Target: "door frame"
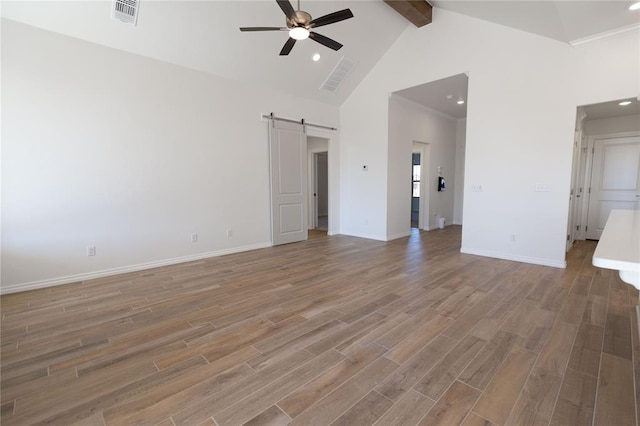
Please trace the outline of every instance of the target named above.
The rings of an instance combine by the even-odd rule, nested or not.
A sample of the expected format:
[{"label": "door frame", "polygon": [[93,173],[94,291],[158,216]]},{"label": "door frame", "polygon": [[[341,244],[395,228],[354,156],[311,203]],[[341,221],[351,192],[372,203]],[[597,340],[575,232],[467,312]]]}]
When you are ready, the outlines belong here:
[{"label": "door frame", "polygon": [[[328,168],[328,149],[308,149],[309,163],[309,214],[310,212],[309,221],[309,230],[318,228],[318,215],[319,217],[318,208],[318,162],[319,154],[327,153],[327,170]],[[328,198],[328,187],[327,189],[327,200]],[[317,194],[314,196],[310,194]]]},{"label": "door frame", "polygon": [[[418,229],[420,229],[428,231],[432,229],[430,226],[429,207],[430,190],[428,182],[430,182],[430,170],[431,148],[430,143],[414,140],[412,142],[412,153],[419,153],[420,155],[421,170],[420,187],[420,195],[418,219]],[[411,171],[412,173],[412,160],[411,163]],[[410,204],[410,214],[411,212],[411,202]],[[409,219],[411,216],[409,213]]]},{"label": "door frame", "polygon": [[579,106],[576,110],[576,119],[574,131],[571,174],[567,228],[566,252],[568,252],[579,237],[581,208],[582,204],[580,198],[583,194],[583,187],[584,177],[580,174],[584,171],[582,166],[585,160],[586,147],[583,147],[584,141],[585,120],[587,117],[583,107]]},{"label": "door frame", "polygon": [[580,226],[580,239],[586,239],[586,229],[588,221],[589,206],[591,193],[590,191],[594,156],[595,144],[596,140],[601,140],[631,137],[640,137],[640,131],[633,131],[631,132],[621,132],[588,136],[586,164],[584,186],[585,190],[582,202],[582,214]]},{"label": "door frame", "polygon": [[[310,166],[313,162],[313,154],[319,152],[327,152],[327,157],[328,201],[328,214],[327,235],[335,235],[339,233],[337,229],[339,222],[338,208],[339,202],[339,193],[338,170],[334,168],[337,167],[338,161],[334,161],[333,156],[338,154],[333,146],[336,142],[336,131],[310,126],[306,127],[306,136],[321,138],[327,141],[326,149],[321,149],[307,150],[307,161]],[[308,175],[309,189],[313,189],[312,186],[313,179],[311,173],[315,173],[309,166]],[[314,201],[309,200],[308,202],[310,209]]]},{"label": "door frame", "polygon": [[574,146],[572,156],[572,167],[569,200],[569,208],[567,230],[566,252],[569,251],[577,238],[578,232],[576,222],[576,212],[579,208],[581,204],[579,199],[581,195],[578,188],[579,184],[580,161],[582,152],[582,130],[576,130],[574,136]]}]

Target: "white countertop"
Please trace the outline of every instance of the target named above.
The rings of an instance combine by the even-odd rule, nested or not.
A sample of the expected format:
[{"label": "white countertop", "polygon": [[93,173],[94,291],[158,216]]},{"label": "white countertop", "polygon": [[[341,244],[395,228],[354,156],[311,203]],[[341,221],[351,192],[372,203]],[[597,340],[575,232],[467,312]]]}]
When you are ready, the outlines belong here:
[{"label": "white countertop", "polygon": [[640,290],[640,210],[612,210],[610,214],[592,259],[593,266],[620,271],[620,277],[625,282],[631,284]]}]

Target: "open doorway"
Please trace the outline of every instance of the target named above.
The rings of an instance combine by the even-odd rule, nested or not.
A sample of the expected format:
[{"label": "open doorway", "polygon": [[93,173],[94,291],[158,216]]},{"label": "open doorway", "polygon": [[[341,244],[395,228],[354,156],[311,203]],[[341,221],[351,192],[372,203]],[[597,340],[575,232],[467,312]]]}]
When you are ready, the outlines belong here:
[{"label": "open doorway", "polygon": [[418,152],[412,152],[412,184],[411,191],[412,195],[411,212],[411,228],[419,228],[420,201],[421,197],[420,192],[421,188],[420,184],[421,170],[421,154]]},{"label": "open doorway", "polygon": [[314,207],[315,229],[326,231],[328,230],[328,152],[313,153],[313,162],[315,171],[314,178],[315,178],[314,191],[313,195],[315,199]]},{"label": "open doorway", "polygon": [[410,217],[411,228],[415,228],[428,230],[429,193],[428,186],[422,182],[424,176],[429,176],[429,144],[421,142],[413,141],[412,150],[411,173],[411,219]]},{"label": "open doorway", "polygon": [[567,238],[567,252],[575,240],[593,239],[598,240],[612,209],[640,209],[640,102],[634,98],[630,98],[578,107],[575,134]]},{"label": "open doorway", "polygon": [[307,136],[307,144],[309,160],[309,229],[327,232],[329,228],[329,181],[328,146],[329,140],[324,138],[312,136]]},{"label": "open doorway", "polygon": [[[415,234],[411,230],[419,229],[428,230],[439,228],[440,223],[458,225],[462,224],[464,161],[468,77],[464,73],[394,92],[389,99],[389,144],[388,239]],[[413,178],[414,158],[417,167],[417,156],[413,153],[420,153],[420,182]],[[438,191],[439,178],[447,179],[446,190]],[[418,198],[418,186],[421,193]]]}]

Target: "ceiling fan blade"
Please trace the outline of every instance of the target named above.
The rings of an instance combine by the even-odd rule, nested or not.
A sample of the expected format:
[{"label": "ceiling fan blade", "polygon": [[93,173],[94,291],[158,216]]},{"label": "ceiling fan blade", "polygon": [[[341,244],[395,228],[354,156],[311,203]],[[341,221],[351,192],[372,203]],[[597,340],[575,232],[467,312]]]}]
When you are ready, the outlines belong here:
[{"label": "ceiling fan blade", "polygon": [[294,21],[296,16],[295,11],[289,0],[276,0],[278,4],[286,16],[289,20]]},{"label": "ceiling fan blade", "polygon": [[309,37],[310,38],[319,43],[336,51],[340,49],[343,45],[327,37],[320,34],[314,32],[310,32]]},{"label": "ceiling fan blade", "polygon": [[292,49],[296,42],[296,40],[290,37],[285,43],[279,55],[282,56],[288,55]]},{"label": "ceiling fan blade", "polygon": [[240,27],[240,31],[246,32],[249,31],[275,31],[288,30],[287,28],[275,27]]},{"label": "ceiling fan blade", "polygon": [[318,27],[338,22],[351,18],[354,16],[350,10],[351,9],[346,9],[339,11],[328,14],[313,20],[309,23],[309,27]]}]

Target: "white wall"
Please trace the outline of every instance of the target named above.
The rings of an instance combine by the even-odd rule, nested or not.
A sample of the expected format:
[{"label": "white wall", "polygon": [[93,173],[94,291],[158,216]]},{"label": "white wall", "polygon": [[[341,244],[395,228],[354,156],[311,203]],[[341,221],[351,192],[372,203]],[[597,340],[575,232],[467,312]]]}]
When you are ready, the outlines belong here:
[{"label": "white wall", "polygon": [[456,139],[455,162],[455,176],[454,199],[454,203],[453,224],[459,225],[463,225],[464,186],[464,169],[465,161],[466,139],[466,118],[462,118],[457,121],[456,128]]},{"label": "white wall", "polygon": [[307,136],[307,144],[308,152],[323,152],[328,151],[328,139],[312,136]]},{"label": "white wall", "polygon": [[[111,273],[266,246],[270,243],[268,144],[268,122],[259,120],[261,112],[338,127],[339,116],[336,108],[130,54],[9,21],[2,20],[2,292],[7,292],[78,280]],[[95,244],[98,255],[87,258],[84,247]],[[338,182],[331,182],[331,194],[339,195]],[[198,243],[191,243],[189,236],[198,232]],[[225,237],[228,228],[234,229],[232,238]],[[332,135],[332,143],[338,144],[337,134]],[[340,208],[336,197],[333,208]]]},{"label": "white wall", "polygon": [[[447,223],[451,223],[453,217],[455,182],[456,119],[437,112],[394,94],[389,100],[388,184],[387,189],[388,210],[387,215],[387,240],[409,235],[410,231],[411,195],[411,155],[414,141],[426,143],[430,146],[429,176],[422,176],[422,183],[429,192],[428,229],[438,228],[438,217],[445,217]],[[445,192],[437,192],[438,166],[441,166],[446,182]]]},{"label": "white wall", "polygon": [[[388,95],[396,91],[467,71],[469,77],[462,251],[477,254],[556,266],[564,266],[573,134],[577,106],[633,96],[639,93],[639,38],[636,32],[590,43],[576,48],[560,42],[435,8],[433,23],[421,28],[408,28],[340,109],[341,120],[342,232],[378,236],[387,235],[385,211],[391,204],[390,194],[384,192],[386,178],[397,173],[397,163],[385,159],[395,149],[390,145]],[[535,183],[549,184],[550,192],[534,192]],[[358,171],[361,163],[370,163],[369,174]],[[471,192],[471,185],[482,185],[483,192]],[[516,242],[509,241],[512,234],[516,236]]]},{"label": "white wall", "polygon": [[585,121],[585,134],[589,136],[596,135],[600,135],[627,132],[640,131],[640,116],[636,115],[628,115],[626,116],[614,117],[590,120],[588,116]]}]

